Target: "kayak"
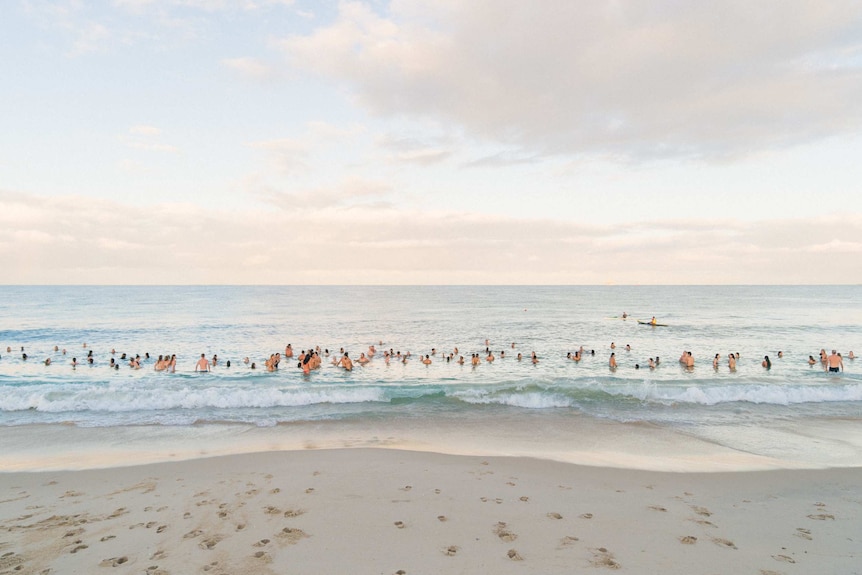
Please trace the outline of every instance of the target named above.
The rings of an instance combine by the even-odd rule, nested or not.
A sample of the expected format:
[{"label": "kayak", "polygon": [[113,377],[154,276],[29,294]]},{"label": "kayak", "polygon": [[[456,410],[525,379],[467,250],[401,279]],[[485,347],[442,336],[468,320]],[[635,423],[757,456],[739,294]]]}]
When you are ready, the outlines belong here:
[{"label": "kayak", "polygon": [[652,323],[649,321],[644,321],[638,320],[638,324],[644,325],[648,325],[656,327],[667,327],[668,325],[669,324],[657,323]]}]

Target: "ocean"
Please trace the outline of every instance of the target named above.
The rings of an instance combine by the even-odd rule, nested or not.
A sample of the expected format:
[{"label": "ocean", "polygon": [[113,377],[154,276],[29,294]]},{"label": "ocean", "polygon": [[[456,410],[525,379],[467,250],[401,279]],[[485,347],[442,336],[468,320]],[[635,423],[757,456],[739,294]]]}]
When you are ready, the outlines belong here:
[{"label": "ocean", "polygon": [[[862,286],[163,286],[1,286],[0,291],[0,448],[7,452],[34,448],[19,444],[34,431],[102,429],[123,438],[178,432],[180,437],[230,436],[229,442],[254,441],[310,447],[373,445],[417,447],[445,451],[533,455],[573,461],[603,463],[612,452],[624,452],[647,467],[672,469],[681,458],[718,461],[733,454],[748,457],[752,466],[821,467],[862,465],[862,365],[847,357],[851,349],[862,354]],[[321,368],[305,376],[293,360],[283,359],[275,373],[263,369],[264,360],[290,343],[296,352],[315,347],[330,351]],[[378,350],[371,362],[348,373],[330,363],[342,348],[355,360],[373,344]],[[845,371],[834,375],[807,361],[823,349],[843,354]],[[154,361],[160,354],[177,354],[176,373],[155,372]],[[140,369],[108,367],[123,354],[145,358]],[[210,374],[193,372],[201,352],[220,361]],[[383,351],[411,353],[409,362],[384,362]],[[696,367],[687,371],[677,361],[683,351],[692,351]],[[581,347],[587,351],[580,363],[566,358]],[[467,363],[445,360],[456,347]],[[727,367],[730,352],[739,354],[736,372]],[[654,316],[664,327],[637,324]],[[612,350],[619,365],[614,372],[607,365]],[[480,366],[469,365],[473,352],[481,354]],[[769,371],[760,366],[765,354],[773,361]],[[661,357],[656,369],[647,368],[648,359]],[[711,365],[715,353],[721,356],[718,370]],[[433,363],[423,366],[419,356],[427,354]],[[486,363],[486,347],[498,358]]]}]

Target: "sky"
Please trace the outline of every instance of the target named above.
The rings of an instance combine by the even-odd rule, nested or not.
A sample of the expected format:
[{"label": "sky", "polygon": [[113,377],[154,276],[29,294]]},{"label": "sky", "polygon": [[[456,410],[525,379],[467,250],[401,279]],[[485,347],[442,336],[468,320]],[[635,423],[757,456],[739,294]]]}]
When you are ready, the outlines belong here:
[{"label": "sky", "polygon": [[0,284],[594,284],[862,284],[862,2],[783,0],[693,2],[624,0],[381,0],[336,2],[295,0],[7,0],[0,16]]}]

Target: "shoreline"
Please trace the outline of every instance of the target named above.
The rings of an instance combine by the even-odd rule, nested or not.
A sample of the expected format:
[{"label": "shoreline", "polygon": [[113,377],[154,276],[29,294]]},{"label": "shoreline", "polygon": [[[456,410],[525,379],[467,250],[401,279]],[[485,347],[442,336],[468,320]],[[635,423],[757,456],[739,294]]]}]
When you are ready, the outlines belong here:
[{"label": "shoreline", "polygon": [[[317,421],[261,427],[247,424],[212,423],[186,426],[79,427],[71,424],[47,424],[3,427],[0,436],[0,473],[101,469],[268,452],[296,452],[356,448],[375,448],[457,456],[522,457],[576,465],[629,470],[690,473],[812,469],[862,468],[862,434],[854,420],[825,420],[818,425],[806,424],[805,429],[761,428],[751,431],[767,439],[759,452],[708,435],[642,422],[624,423],[592,418],[532,418],[528,416],[494,421],[435,419],[368,421]],[[810,445],[820,445],[821,457],[812,456]],[[731,438],[746,435],[738,429],[729,434]]]},{"label": "shoreline", "polygon": [[752,572],[764,575],[858,571],[862,527],[861,468],[698,473],[662,472],[579,465],[525,457],[462,456],[386,448],[351,448],[239,454],[172,462],[76,471],[13,472],[0,474],[0,528],[0,574],[90,572],[109,566],[112,573],[227,575],[231,573],[402,573],[569,573],[580,568],[620,569],[632,573],[709,573],[719,564],[724,572]]}]

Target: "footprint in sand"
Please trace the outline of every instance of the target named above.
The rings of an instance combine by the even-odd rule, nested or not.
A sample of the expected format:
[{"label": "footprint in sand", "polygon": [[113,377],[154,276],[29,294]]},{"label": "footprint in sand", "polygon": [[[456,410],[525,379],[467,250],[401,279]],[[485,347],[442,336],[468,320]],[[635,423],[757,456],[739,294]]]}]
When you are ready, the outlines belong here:
[{"label": "footprint in sand", "polygon": [[201,530],[197,530],[197,529],[189,532],[184,535],[183,536],[184,539],[195,538],[201,535],[204,532]]},{"label": "footprint in sand", "polygon": [[681,536],[677,539],[683,544],[692,545],[696,543],[697,541],[697,537],[693,536]]},{"label": "footprint in sand", "polygon": [[498,522],[493,531],[502,541],[509,542],[513,541],[517,539],[517,535],[507,529],[507,524],[504,522]]},{"label": "footprint in sand", "polygon": [[574,536],[564,536],[560,541],[560,546],[563,547],[572,545],[578,542],[579,542],[579,538]]},{"label": "footprint in sand", "polygon": [[712,542],[721,547],[733,549],[737,549],[736,545],[731,541],[721,538],[711,538]]},{"label": "footprint in sand", "polygon": [[444,550],[444,553],[449,556],[453,556],[457,554],[457,553],[460,549],[461,548],[455,545],[451,545]]},{"label": "footprint in sand", "polygon": [[514,561],[522,561],[523,557],[514,549],[510,549],[507,553],[508,558]]},{"label": "footprint in sand", "polygon": [[307,488],[305,491],[306,494],[310,494],[314,492],[314,488]]},{"label": "footprint in sand", "polygon": [[529,497],[525,496],[522,496],[518,499],[523,502],[527,502],[529,501]]},{"label": "footprint in sand", "polygon": [[394,524],[398,529],[403,529],[405,526],[405,524],[401,521],[395,521]]},{"label": "footprint in sand", "polygon": [[445,522],[447,521],[447,517],[443,515],[441,515],[436,518],[441,522]]},{"label": "footprint in sand", "polygon": [[262,560],[266,562],[270,562],[272,561],[271,557],[265,552],[263,551],[259,551],[253,554],[254,558]]},{"label": "footprint in sand", "polygon": [[66,533],[63,537],[63,538],[72,537],[79,535],[85,532],[85,529],[81,528],[80,528],[73,530]]},{"label": "footprint in sand", "polygon": [[214,548],[223,538],[222,536],[216,535],[203,540],[199,543],[199,547],[203,549],[210,550]]},{"label": "footprint in sand", "polygon": [[[0,569],[4,569],[3,573],[11,573],[14,571],[19,571],[23,568],[23,564],[25,560],[23,556],[14,552],[8,552],[0,556]],[[7,568],[13,568],[12,570],[6,571]]]},{"label": "footprint in sand", "polygon": [[166,525],[161,525],[157,528],[156,532],[159,533],[159,534],[164,532],[169,527]]},{"label": "footprint in sand", "polygon": [[835,519],[834,515],[828,514],[809,514],[807,517],[811,519],[816,520],[824,521],[828,519],[829,520],[833,520]]},{"label": "footprint in sand", "polygon": [[794,559],[788,556],[784,555],[774,555],[771,557],[777,561],[784,562],[794,564],[797,562]]},{"label": "footprint in sand", "polygon": [[801,528],[797,528],[796,531],[795,536],[808,540],[813,540],[813,537],[811,535],[811,531],[807,529]]},{"label": "footprint in sand", "polygon": [[268,539],[261,539],[261,540],[254,544],[253,545],[253,546],[258,547],[262,547],[268,544],[271,541]]},{"label": "footprint in sand", "polygon": [[287,518],[291,518],[300,516],[304,514],[306,510],[299,509],[295,510],[291,509],[284,512],[283,516]]},{"label": "footprint in sand", "polygon": [[649,509],[660,512],[667,512],[667,509],[661,506],[655,505],[647,507],[649,508]]},{"label": "footprint in sand", "polygon": [[546,516],[553,519],[559,520],[563,518],[562,515],[556,512],[548,512]]},{"label": "footprint in sand", "polygon": [[267,514],[273,515],[277,514],[281,514],[282,512],[279,508],[272,506],[268,506],[264,508],[264,512]]},{"label": "footprint in sand", "polygon": [[74,554],[80,551],[88,548],[88,545],[84,544],[80,544],[82,542],[78,541],[79,544],[71,550],[70,553]]},{"label": "footprint in sand", "polygon": [[109,535],[102,537],[100,540],[100,542],[104,542],[115,538],[117,537],[114,535]]},{"label": "footprint in sand", "polygon": [[280,493],[280,488],[275,488],[271,490],[270,489],[269,494],[273,494],[272,495]]},{"label": "footprint in sand", "polygon": [[285,527],[276,536],[286,541],[290,544],[295,544],[301,539],[309,537],[305,532],[300,529],[296,528]]},{"label": "footprint in sand", "polygon": [[412,487],[411,485],[407,485],[402,488],[400,488],[400,490],[405,491],[409,491],[413,488]]},{"label": "footprint in sand", "polygon": [[603,547],[590,549],[593,554],[593,557],[590,562],[596,567],[604,567],[612,569],[620,569],[621,565],[614,559],[613,554]]},{"label": "footprint in sand", "polygon": [[579,516],[582,518],[585,519],[591,519],[593,518],[593,514],[591,513],[585,513]]},{"label": "footprint in sand", "polygon": [[692,509],[696,514],[707,517],[711,516],[713,514],[709,510],[703,507],[695,506],[691,506]]},{"label": "footprint in sand", "polygon": [[129,561],[127,556],[123,556],[121,557],[114,557],[101,561],[100,566],[105,567],[117,567],[124,564]]}]

